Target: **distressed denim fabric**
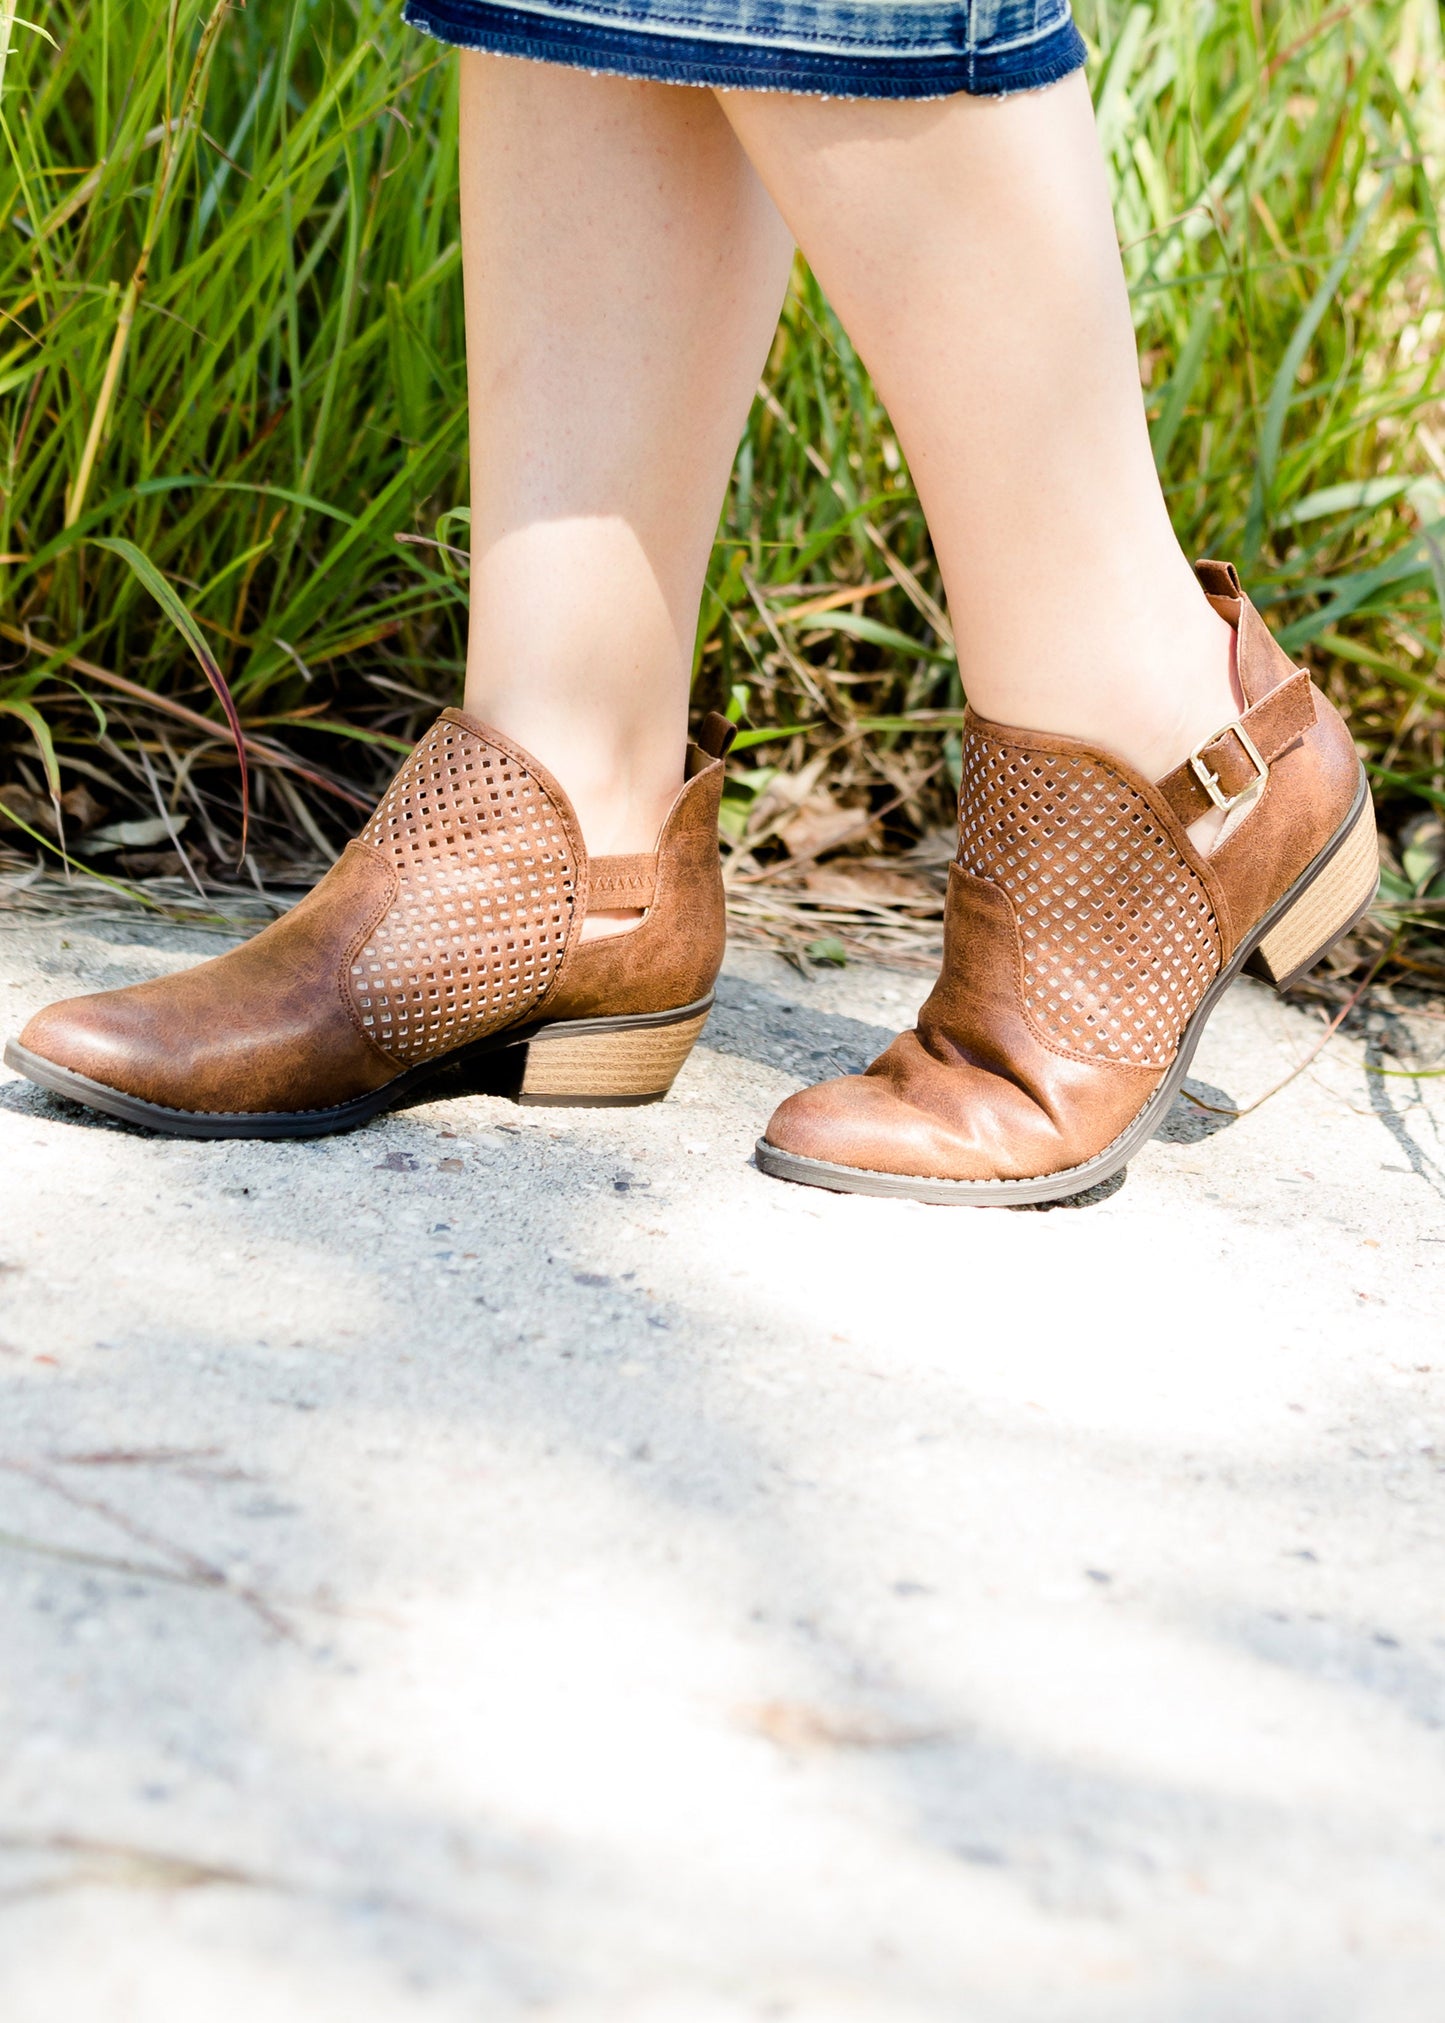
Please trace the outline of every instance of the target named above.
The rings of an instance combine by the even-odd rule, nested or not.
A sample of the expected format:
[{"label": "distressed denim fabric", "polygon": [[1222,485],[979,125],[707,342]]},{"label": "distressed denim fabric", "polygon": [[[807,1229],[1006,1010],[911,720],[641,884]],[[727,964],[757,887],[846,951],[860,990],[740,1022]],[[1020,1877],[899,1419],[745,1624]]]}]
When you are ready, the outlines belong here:
[{"label": "distressed denim fabric", "polygon": [[414,26],[447,43],[658,81],[725,88],[766,89],[836,97],[937,98],[960,91],[995,96],[1044,87],[1081,66],[1086,53],[1066,0],[530,0],[519,6],[484,0],[406,0],[405,17]]}]

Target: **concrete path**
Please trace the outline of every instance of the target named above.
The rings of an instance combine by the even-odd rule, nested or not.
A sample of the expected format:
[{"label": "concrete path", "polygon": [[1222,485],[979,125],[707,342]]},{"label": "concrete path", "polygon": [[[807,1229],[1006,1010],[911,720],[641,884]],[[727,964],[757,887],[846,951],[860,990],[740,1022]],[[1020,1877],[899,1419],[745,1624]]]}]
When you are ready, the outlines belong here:
[{"label": "concrete path", "polygon": [[[1228,1119],[1308,1054],[1320,1022],[1245,983],[1205,1038],[1193,1085],[1214,1111],[1182,1103],[1120,1184],[1086,1207],[982,1214],[829,1196],[764,1180],[748,1156],[773,1102],[808,1078],[866,1061],[924,994],[920,977],[860,968],[805,981],[772,955],[735,954],[711,1026],[668,1105],[636,1112],[526,1112],[485,1097],[439,1102],[321,1145],[190,1145],[123,1130],[0,1080],[0,2012],[7,2023],[742,2023],[1440,2023],[1445,1982],[1445,1081],[1370,1074],[1361,1041],[1342,1039],[1256,1114]],[[213,937],[115,920],[0,923],[0,1021],[9,1032],[47,997],[158,974],[217,947]]]}]

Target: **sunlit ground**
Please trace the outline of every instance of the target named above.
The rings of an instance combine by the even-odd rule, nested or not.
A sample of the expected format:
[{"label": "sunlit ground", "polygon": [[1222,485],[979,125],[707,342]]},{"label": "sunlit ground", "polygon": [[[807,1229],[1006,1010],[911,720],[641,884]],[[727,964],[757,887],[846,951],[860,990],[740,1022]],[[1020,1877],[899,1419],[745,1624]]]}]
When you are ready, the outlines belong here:
[{"label": "sunlit ground", "polygon": [[[738,956],[713,1024],[668,1105],[636,1112],[527,1112],[485,1097],[433,1104],[320,1146],[184,1145],[91,1121],[17,1082],[0,1082],[0,1795],[0,1984],[5,2022],[415,2023],[466,2018],[1024,2023],[1438,2023],[1445,1956],[1444,1083],[1373,1076],[1349,1041],[1237,1123],[1186,1105],[1105,1199],[1049,1212],[960,1212],[829,1196],[764,1180],[747,1161],[772,1103],[806,1079],[864,1062],[922,995],[920,979],[873,971],[805,981],[768,956]],[[212,945],[79,922],[0,929],[0,1008],[10,1029],[49,995],[157,972]],[[1227,1000],[1197,1060],[1193,1086],[1218,1108],[1241,1107],[1306,1055],[1316,1027],[1250,984]]]}]

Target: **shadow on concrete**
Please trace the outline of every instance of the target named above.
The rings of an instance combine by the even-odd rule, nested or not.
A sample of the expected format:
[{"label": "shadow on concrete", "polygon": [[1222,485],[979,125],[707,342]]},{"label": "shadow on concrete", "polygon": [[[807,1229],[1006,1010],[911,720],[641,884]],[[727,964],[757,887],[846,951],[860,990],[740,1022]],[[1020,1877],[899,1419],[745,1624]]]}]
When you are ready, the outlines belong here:
[{"label": "shadow on concrete", "polygon": [[[658,1301],[621,1268],[596,1269],[619,1198],[665,1210],[671,1182],[634,1182],[613,1146],[571,1141],[567,1187],[550,1184],[555,1153],[541,1124],[497,1146],[515,1112],[473,1106],[449,1111],[445,1149],[424,1119],[401,1115],[325,1146],[245,1146],[262,1194],[285,1194],[289,1219],[263,1266],[192,1329],[159,1310],[114,1328],[103,1370],[82,1364],[71,1381],[111,1440],[211,1443],[217,1462],[137,1497],[135,1469],[111,1468],[104,1495],[126,1521],[179,1544],[164,1580],[140,1572],[136,1537],[97,1514],[63,1534],[42,1484],[17,1492],[18,1527],[57,1540],[43,1614],[22,1615],[9,1652],[23,1680],[27,1650],[104,1604],[111,1635],[70,1651],[69,1694],[91,1675],[103,1716],[93,1746],[164,1754],[193,1706],[205,1712],[195,1757],[226,1766],[234,1738],[262,1737],[273,1762],[252,1795],[291,1850],[283,1892],[315,1913],[305,1946],[308,1973],[365,1953],[414,1988],[451,1978],[513,2008],[592,1999],[610,1921],[634,1918],[637,1871],[617,1867],[612,1844],[496,1806],[389,1799],[355,1761],[284,1725],[301,1698],[342,1691],[370,1637],[408,1632],[367,1615],[398,1513],[384,1491],[333,1498],[284,1428],[303,1413],[312,1450],[367,1415],[406,1438],[523,1442],[506,1464],[531,1496],[563,1494],[565,1460],[604,1474],[613,1505],[635,1505],[644,1523],[686,1520],[671,1605],[685,1617],[697,1585],[715,1584],[719,1607],[752,1606],[749,1634],[794,1684],[789,1712],[719,1711],[795,1761],[800,1810],[829,1764],[840,1876],[866,1834],[894,1837],[899,1858],[938,1857],[947,1916],[890,1906],[901,1927],[893,1956],[853,1951],[836,1968],[859,2012],[917,2023],[1016,2019],[1029,2001],[968,1966],[977,1933],[1001,1913],[1062,1945],[1070,1919],[1135,1930],[1220,1887],[1217,1951],[1176,1992],[1078,1991],[1070,2019],[1334,2018],[1357,2013],[1348,1973],[1278,1966],[1230,1930],[1251,1881],[1275,1863],[1307,1869],[1318,1836],[1353,1824],[1270,1794],[1112,1768],[1097,1750],[1022,1744],[976,1703],[966,1673],[945,1692],[898,1624],[907,1608],[933,1606],[926,1583],[898,1580],[885,1601],[861,1595],[846,1506],[778,1495],[800,1466],[787,1426],[750,1393],[728,1330],[767,1315],[769,1288],[728,1278],[726,1249],[699,1246],[685,1292]],[[1082,1457],[1046,1426],[1022,1428],[1003,1471],[965,1441],[948,1521],[963,1535],[1066,1522],[1070,1471],[1100,1466],[1128,1447],[1122,1437],[1095,1437]],[[891,1034],[729,978],[706,1046],[807,1080],[864,1067]],[[251,1206],[223,1182],[235,1153],[156,1138],[18,1084],[3,1084],[0,1108],[32,1119],[73,1121],[131,1140],[123,1183],[148,1187],[183,1228],[182,1194],[201,1200],[215,1238],[246,1256],[258,1236]],[[738,1984],[817,1974],[816,1936],[766,1863],[739,1871],[700,1800],[692,1863],[735,1930]],[[209,1577],[173,1591],[184,1556],[225,1571],[248,1524],[268,1531],[252,1558],[286,1567],[296,1644],[277,1643]],[[357,1324],[356,1338],[277,1342],[269,1297],[289,1261],[298,1281],[325,1264]],[[1324,1452],[1275,1468],[1243,1447],[1221,1458],[1235,1502],[1348,1493],[1348,1471]],[[1200,1652],[1261,1634],[1202,1591],[1185,1560],[1155,1605]],[[908,1378],[908,1411],[933,1430],[972,1405],[966,1356],[957,1369]],[[693,1987],[689,1939],[656,1911],[652,1955],[633,1962],[637,1985]],[[441,1156],[496,1155],[497,1188],[450,1210],[437,1196]],[[907,1476],[862,1484],[857,1522],[910,1536]],[[968,1282],[951,1245],[939,1251],[935,1324],[966,1335]],[[18,1423],[23,1451],[89,1486],[96,1470],[61,1461],[33,1405]],[[547,1298],[521,1324],[507,1290],[525,1259],[552,1266]],[[1192,1144],[1233,1122],[1179,1099],[1159,1135]],[[1324,1676],[1317,1644],[1268,1632],[1270,1666]],[[986,1640],[996,1598],[966,1590],[936,1602]],[[347,1190],[378,1214],[372,1237],[332,1223],[330,1207]],[[151,1705],[142,1687],[158,1643],[171,1650],[171,1676]],[[512,1545],[504,1529],[475,1538],[477,1561],[504,1563]],[[1073,1325],[1057,1298],[1030,1324],[1022,1297],[1017,1327]],[[1178,1463],[1158,1439],[1129,1460],[1141,1470]],[[451,1247],[461,1222],[480,1262],[467,1276]],[[714,1568],[692,1541],[724,1533],[728,1556]],[[1102,1570],[1081,1606],[1109,1608],[1111,1576]],[[657,1855],[659,1903],[685,1905]],[[1052,1999],[1021,1965],[1013,1970],[1045,2014]],[[586,1584],[559,1589],[558,1609],[587,1606]],[[820,1413],[829,1409],[829,1367],[813,1370]],[[144,1359],[149,1391],[115,1388]],[[135,1886],[123,1865],[85,1887]],[[1399,1699],[1393,1659],[1371,1689]],[[96,1565],[120,1536],[131,1566]],[[1195,1082],[1206,1103],[1232,1108],[1223,1091]],[[1124,1174],[1069,1205],[1109,1198]],[[900,1331],[927,1312],[900,1301]],[[897,1406],[878,1411],[880,1453]],[[100,1840],[104,1819],[65,1823]],[[593,1681],[574,1681],[579,1722]],[[445,1222],[407,1224],[432,1203]],[[1385,1844],[1358,1859],[1397,1861]],[[56,1921],[31,1935],[58,1944]]]},{"label": "shadow on concrete", "polygon": [[1400,1055],[1382,1048],[1380,1037],[1374,1036],[1366,1042],[1364,1078],[1368,1105],[1391,1136],[1415,1176],[1420,1179],[1439,1197],[1445,1201],[1445,1168],[1421,1146],[1410,1130],[1411,1121],[1423,1123],[1435,1132],[1434,1120],[1426,1103],[1421,1082],[1400,1066]]}]

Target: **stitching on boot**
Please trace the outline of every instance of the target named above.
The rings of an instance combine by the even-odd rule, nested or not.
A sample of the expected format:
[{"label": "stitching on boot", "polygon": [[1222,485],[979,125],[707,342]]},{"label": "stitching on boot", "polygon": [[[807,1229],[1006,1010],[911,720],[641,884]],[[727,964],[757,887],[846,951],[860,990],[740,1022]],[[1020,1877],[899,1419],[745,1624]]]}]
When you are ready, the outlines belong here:
[{"label": "stitching on boot", "polygon": [[1210,888],[1179,851],[1147,800],[1110,768],[1082,753],[1044,751],[995,739],[972,725],[965,734],[958,867],[999,887],[1011,903],[1020,942],[1022,1006],[1042,1041],[1076,1059],[1158,1070],[1171,1062],[1187,1022],[1223,963],[1222,941]]},{"label": "stitching on boot", "polygon": [[347,848],[364,852],[381,865],[387,881],[385,896],[353,937],[338,968],[336,984],[343,1006],[354,1029],[371,1050],[394,1069],[403,1065],[380,1044],[373,1032],[367,1030],[357,1007],[352,989],[352,967],[377,927],[395,904],[399,883],[395,868],[372,846],[356,839]]}]

